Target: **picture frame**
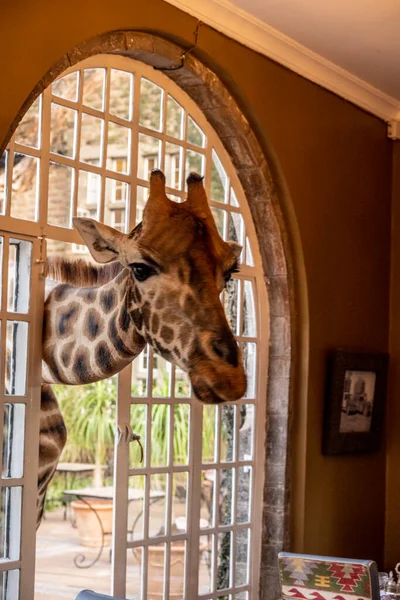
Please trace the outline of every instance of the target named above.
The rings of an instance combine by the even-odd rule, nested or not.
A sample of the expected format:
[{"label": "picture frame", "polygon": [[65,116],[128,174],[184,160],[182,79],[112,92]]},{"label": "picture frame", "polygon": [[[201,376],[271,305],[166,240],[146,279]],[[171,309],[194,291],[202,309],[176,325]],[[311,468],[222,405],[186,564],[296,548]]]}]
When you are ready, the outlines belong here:
[{"label": "picture frame", "polygon": [[352,453],[371,453],[379,450],[382,433],[386,394],[388,359],[388,354],[362,353],[338,349],[330,354],[328,360],[327,386],[325,404],[322,451],[324,455],[334,455]]}]

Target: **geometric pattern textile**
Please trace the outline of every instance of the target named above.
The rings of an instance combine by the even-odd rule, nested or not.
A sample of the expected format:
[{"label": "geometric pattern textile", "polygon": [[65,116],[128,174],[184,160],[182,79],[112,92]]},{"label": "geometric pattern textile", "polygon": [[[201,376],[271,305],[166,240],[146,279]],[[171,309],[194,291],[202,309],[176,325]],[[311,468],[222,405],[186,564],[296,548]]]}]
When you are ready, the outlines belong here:
[{"label": "geometric pattern textile", "polygon": [[298,600],[379,600],[380,598],[377,566],[375,562],[366,560],[346,559],[301,554],[287,553],[282,552],[278,556],[278,560],[281,588],[281,596],[283,600],[293,599]]}]

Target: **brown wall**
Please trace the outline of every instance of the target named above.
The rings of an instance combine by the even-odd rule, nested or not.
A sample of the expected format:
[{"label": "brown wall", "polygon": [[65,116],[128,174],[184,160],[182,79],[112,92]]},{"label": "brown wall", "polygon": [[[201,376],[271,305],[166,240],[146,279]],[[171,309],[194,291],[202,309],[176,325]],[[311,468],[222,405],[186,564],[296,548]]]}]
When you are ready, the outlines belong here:
[{"label": "brown wall", "polygon": [[[374,558],[381,561],[383,555],[385,462],[384,450],[371,456],[324,458],[320,453],[321,442],[326,350],[338,346],[383,351],[388,349],[391,145],[386,136],[384,123],[267,59],[204,26],[200,31],[198,56],[215,70],[232,91],[255,128],[263,146],[275,154],[279,162],[273,164],[290,233],[299,253],[301,240],[304,256],[296,256],[295,266],[304,259],[307,281],[296,280],[304,295],[308,285],[309,315],[304,314],[299,330],[305,329],[309,318],[309,348],[309,389],[296,390],[294,419],[306,424],[306,433],[295,425],[294,456],[297,469],[304,463],[305,473],[296,473],[293,494],[295,540],[292,548],[317,553]],[[159,0],[138,3],[127,0],[47,1],[16,0],[1,9],[0,30],[0,140],[4,138],[18,110],[32,89],[48,69],[70,49],[96,34],[119,29],[140,29],[157,33],[176,41],[191,43],[195,20]],[[307,356],[299,349],[299,365],[307,366]],[[279,183],[280,174],[284,176],[285,186]],[[307,405],[302,405],[302,397],[307,397]],[[303,495],[300,481],[306,486]]]}]

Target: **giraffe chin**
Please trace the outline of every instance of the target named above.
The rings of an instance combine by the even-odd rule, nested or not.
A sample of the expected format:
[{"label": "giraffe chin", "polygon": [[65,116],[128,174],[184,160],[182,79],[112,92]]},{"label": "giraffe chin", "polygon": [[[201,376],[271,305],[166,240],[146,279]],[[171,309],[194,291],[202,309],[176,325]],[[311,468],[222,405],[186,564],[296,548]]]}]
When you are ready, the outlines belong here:
[{"label": "giraffe chin", "polygon": [[201,390],[197,387],[192,384],[192,388],[195,395],[197,399],[206,404],[218,404],[228,401],[219,396],[212,390],[209,388],[204,387],[206,386],[201,386]]}]

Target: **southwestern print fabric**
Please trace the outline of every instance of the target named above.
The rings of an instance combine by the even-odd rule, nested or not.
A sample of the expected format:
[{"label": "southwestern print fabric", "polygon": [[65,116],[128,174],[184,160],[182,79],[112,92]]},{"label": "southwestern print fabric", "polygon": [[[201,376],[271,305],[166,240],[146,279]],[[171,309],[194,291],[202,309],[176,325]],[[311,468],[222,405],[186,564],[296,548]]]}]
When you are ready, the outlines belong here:
[{"label": "southwestern print fabric", "polygon": [[324,561],[321,557],[292,555],[283,552],[279,557],[279,567],[283,599],[308,600],[375,600],[376,595],[372,594],[371,575],[371,567],[374,563],[367,561],[342,561],[338,559],[328,558]]}]

